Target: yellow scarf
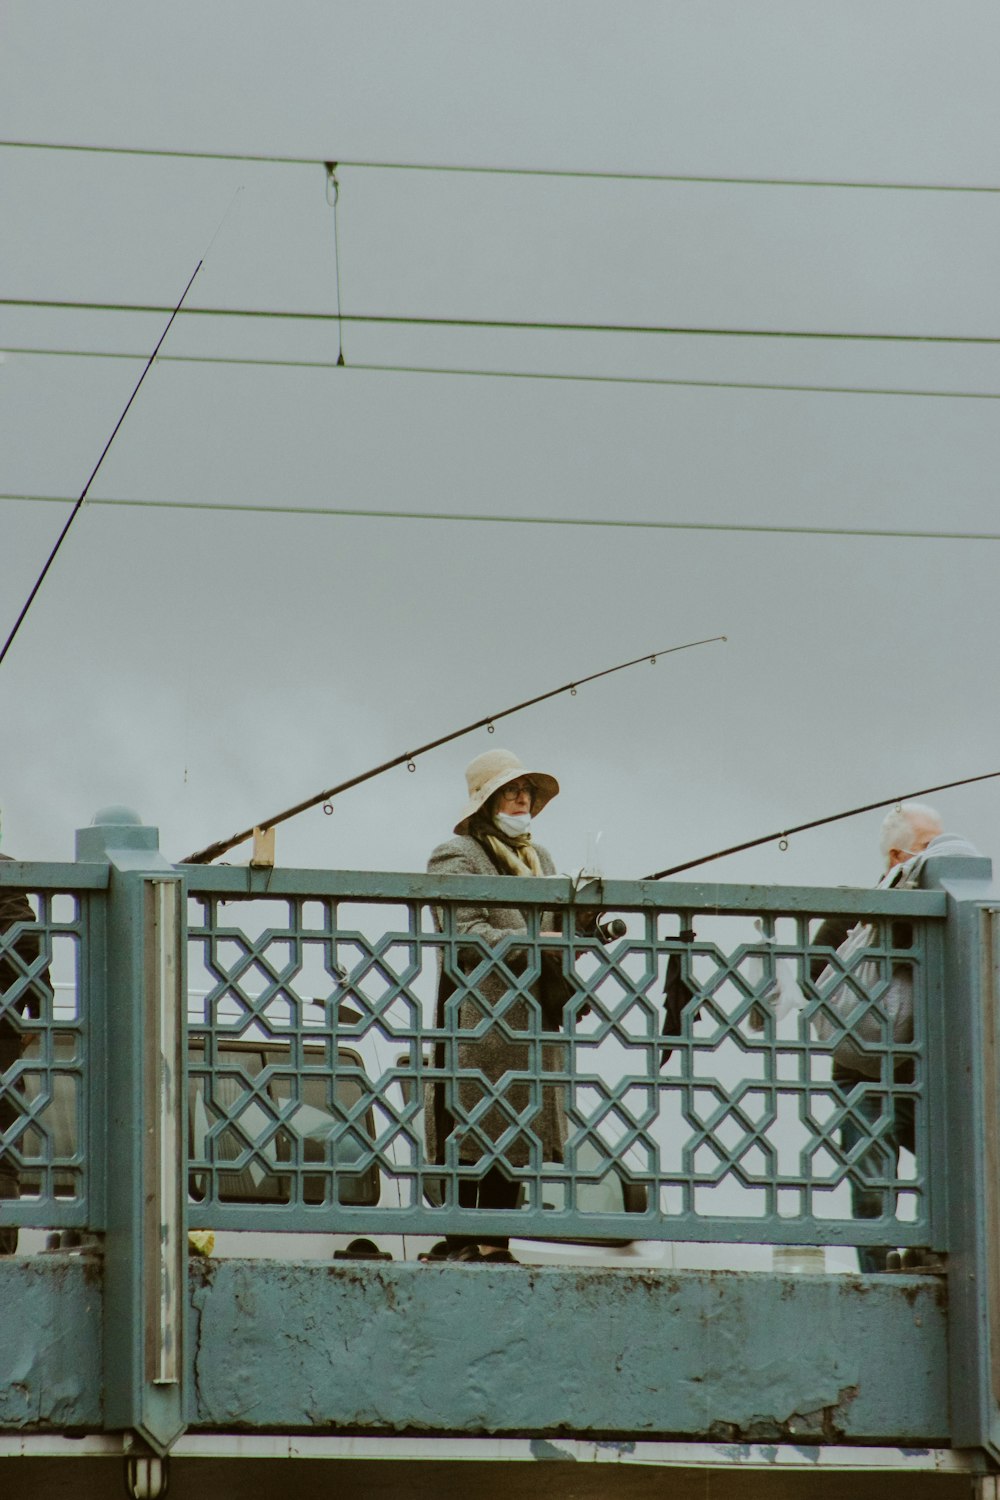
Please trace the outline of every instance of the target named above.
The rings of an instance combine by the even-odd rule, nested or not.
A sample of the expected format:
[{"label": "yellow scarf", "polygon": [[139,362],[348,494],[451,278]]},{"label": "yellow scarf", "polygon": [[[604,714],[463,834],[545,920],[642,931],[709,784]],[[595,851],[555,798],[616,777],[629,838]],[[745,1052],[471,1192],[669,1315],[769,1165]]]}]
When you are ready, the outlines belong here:
[{"label": "yellow scarf", "polygon": [[511,837],[500,836],[491,820],[477,817],[470,831],[484,846],[497,864],[501,866],[504,872],[512,875],[541,877],[544,873],[537,853],[533,846],[530,832]]}]

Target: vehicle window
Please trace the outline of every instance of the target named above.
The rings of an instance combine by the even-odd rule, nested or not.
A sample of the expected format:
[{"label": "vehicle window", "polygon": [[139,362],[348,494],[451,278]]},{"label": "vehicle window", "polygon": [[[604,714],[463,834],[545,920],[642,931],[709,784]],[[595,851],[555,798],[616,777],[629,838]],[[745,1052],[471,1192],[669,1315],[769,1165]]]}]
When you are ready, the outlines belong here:
[{"label": "vehicle window", "polygon": [[[214,1076],[204,1068],[204,1037],[192,1037],[190,1042],[189,1126],[193,1158],[205,1157],[207,1136],[214,1126],[214,1162],[241,1161],[239,1168],[216,1170],[216,1189],[220,1202],[283,1203],[291,1202],[293,1177],[280,1166],[295,1159],[330,1164],[335,1148],[338,1173],[338,1201],[345,1204],[374,1204],[379,1200],[380,1180],[377,1163],[350,1171],[375,1133],[372,1107],[360,1117],[358,1135],[346,1134],[331,1148],[330,1127],[371,1092],[358,1055],[340,1048],[335,1072],[324,1066],[326,1054],[323,1046],[303,1047],[306,1073],[292,1074],[288,1044],[267,1040],[239,1040],[217,1046]],[[329,1183],[325,1174],[302,1174],[302,1199],[311,1205],[326,1202]],[[189,1192],[194,1201],[203,1201],[208,1187],[207,1174],[194,1169],[189,1174]],[[287,1125],[274,1129],[275,1112],[295,1097],[299,1105],[289,1113]],[[229,1119],[220,1131],[218,1123]]]}]

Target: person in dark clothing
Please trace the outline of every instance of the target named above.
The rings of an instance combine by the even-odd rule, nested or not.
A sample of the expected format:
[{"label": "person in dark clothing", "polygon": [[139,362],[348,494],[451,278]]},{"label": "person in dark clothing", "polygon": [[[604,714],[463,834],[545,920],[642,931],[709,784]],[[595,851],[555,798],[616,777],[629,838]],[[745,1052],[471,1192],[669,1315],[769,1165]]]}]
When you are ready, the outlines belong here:
[{"label": "person in dark clothing", "polygon": [[[27,1039],[20,1023],[21,1016],[37,1014],[38,1000],[34,986],[24,986],[24,969],[37,961],[41,950],[39,932],[22,930],[11,941],[5,941],[5,935],[22,924],[34,924],[35,915],[28,900],[21,892],[0,887],[0,1139],[16,1124],[22,1113],[12,1098],[18,1084],[7,1076],[20,1061]],[[19,1195],[19,1180],[16,1166],[0,1144],[0,1200],[16,1199]],[[0,1231],[0,1254],[14,1254],[17,1248],[18,1232],[17,1227],[1,1226]],[[9,860],[11,856],[0,854],[0,859]]]},{"label": "person in dark clothing", "polygon": [[[457,1064],[464,1074],[453,1091],[442,1082],[429,1089],[427,1132],[430,1155],[443,1163],[446,1138],[455,1137],[460,1164],[476,1164],[484,1154],[481,1136],[495,1143],[508,1131],[511,1110],[527,1119],[531,1112],[531,1086],[526,1080],[509,1083],[500,1101],[483,1113],[475,1130],[466,1122],[509,1074],[523,1073],[530,1066],[533,1000],[546,1029],[558,1030],[571,989],[558,952],[543,953],[532,1001],[523,996],[509,1004],[510,986],[500,965],[466,991],[463,976],[481,966],[483,955],[479,945],[459,949],[459,974],[449,973],[443,962],[439,979],[436,1025],[443,1028],[455,991],[463,991],[457,1010],[457,1031],[476,1034],[457,1041]],[[427,868],[434,875],[551,876],[556,869],[548,850],[534,841],[528,826],[560,789],[552,775],[526,769],[512,752],[498,749],[479,755],[466,770],[469,799],[451,838],[434,849]],[[538,1111],[505,1152],[505,1162],[514,1168],[528,1165],[537,1143],[549,1161],[560,1161],[567,1127],[561,1089],[544,1086]],[[528,916],[514,907],[458,906],[454,918],[456,932],[474,937],[491,948],[509,944],[512,935],[527,932]],[[468,1178],[459,1183],[459,1203],[468,1207],[510,1209],[517,1205],[519,1191],[516,1179],[494,1163],[479,1180]],[[506,1236],[447,1236],[448,1259],[512,1262]],[[549,1043],[542,1048],[542,1071],[559,1069],[559,1044]],[[548,911],[540,916],[541,937],[558,935],[556,917]],[[504,962],[512,970],[524,964],[524,956],[507,946]],[[445,1065],[444,1043],[437,1044],[435,1066]]]}]

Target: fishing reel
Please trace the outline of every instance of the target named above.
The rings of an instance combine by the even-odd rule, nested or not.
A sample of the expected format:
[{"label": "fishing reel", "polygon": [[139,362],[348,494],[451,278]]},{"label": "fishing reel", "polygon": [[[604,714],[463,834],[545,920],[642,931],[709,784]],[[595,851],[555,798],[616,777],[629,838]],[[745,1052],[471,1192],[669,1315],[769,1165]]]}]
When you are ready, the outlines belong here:
[{"label": "fishing reel", "polygon": [[617,917],[610,917],[603,914],[597,918],[594,930],[594,934],[601,943],[606,945],[625,936],[627,931],[627,925],[623,918]]}]

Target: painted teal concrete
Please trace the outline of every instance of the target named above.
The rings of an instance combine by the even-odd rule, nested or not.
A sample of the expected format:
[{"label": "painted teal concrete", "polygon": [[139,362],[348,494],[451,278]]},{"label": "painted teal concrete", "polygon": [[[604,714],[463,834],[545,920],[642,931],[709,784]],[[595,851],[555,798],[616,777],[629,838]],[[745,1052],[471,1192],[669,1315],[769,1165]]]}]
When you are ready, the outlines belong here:
[{"label": "painted teal concrete", "polygon": [[102,1362],[103,1273],[100,1262],[84,1256],[48,1255],[33,1258],[19,1257],[0,1261],[0,1305],[3,1309],[0,1339],[0,1430],[16,1431],[80,1429],[93,1432],[104,1426]]},{"label": "painted teal concrete", "polygon": [[[154,1072],[164,1064],[151,1049],[158,1044],[158,1021],[150,1006],[157,956],[152,953],[146,897],[149,877],[182,885],[182,878],[159,851],[158,829],[144,825],[132,810],[115,806],[97,814],[91,826],[77,831],[76,850],[78,861],[104,862],[110,871],[103,942],[91,945],[91,962],[103,962],[101,981],[92,985],[90,1085],[94,1120],[105,1122],[103,1162],[104,1214],[91,1224],[104,1230],[105,1286],[101,1385],[107,1426],[136,1431],[156,1452],[166,1452],[184,1428],[182,1382],[156,1379],[154,1341],[160,1330],[161,1310],[150,1290],[151,1274],[158,1265],[158,1221],[146,1212],[161,1165],[148,1157],[146,1143],[158,1124]],[[178,1298],[179,1317],[162,1330],[162,1338],[184,1349],[184,1298]],[[179,1192],[178,1243],[186,1245],[185,1195]],[[182,946],[175,957],[183,970]]]},{"label": "painted teal concrete", "polygon": [[193,1428],[347,1428],[382,1431],[697,1434],[728,1441],[874,1441],[892,1434],[895,1443],[942,1443],[948,1435],[945,1292],[935,1278],[782,1277],[747,1273],[659,1273],[401,1264],[357,1267],[229,1261],[192,1267]]},{"label": "painted teal concrete", "polygon": [[203,1267],[193,1294],[196,1410],[191,1424],[215,1427],[343,1427],[373,1430],[698,1434],[722,1440],[872,1440],[895,1433],[895,1442],[944,1442],[947,1431],[944,1289],[931,1279],[797,1278],[693,1272],[669,1275],[441,1266],[388,1265],[358,1269],[225,1261]]},{"label": "painted teal concrete", "polygon": [[[785,1277],[746,1273],[590,1271],[396,1263],[367,1265],[197,1260],[190,1267],[189,1429],[395,1432],[694,1436],[725,1442],[876,1442],[940,1446],[949,1440],[944,1282],[932,1277]],[[0,1429],[29,1431],[102,1428],[101,1329],[103,1275],[96,1259],[57,1255],[0,1261],[0,1296],[7,1311],[0,1351]]]}]

